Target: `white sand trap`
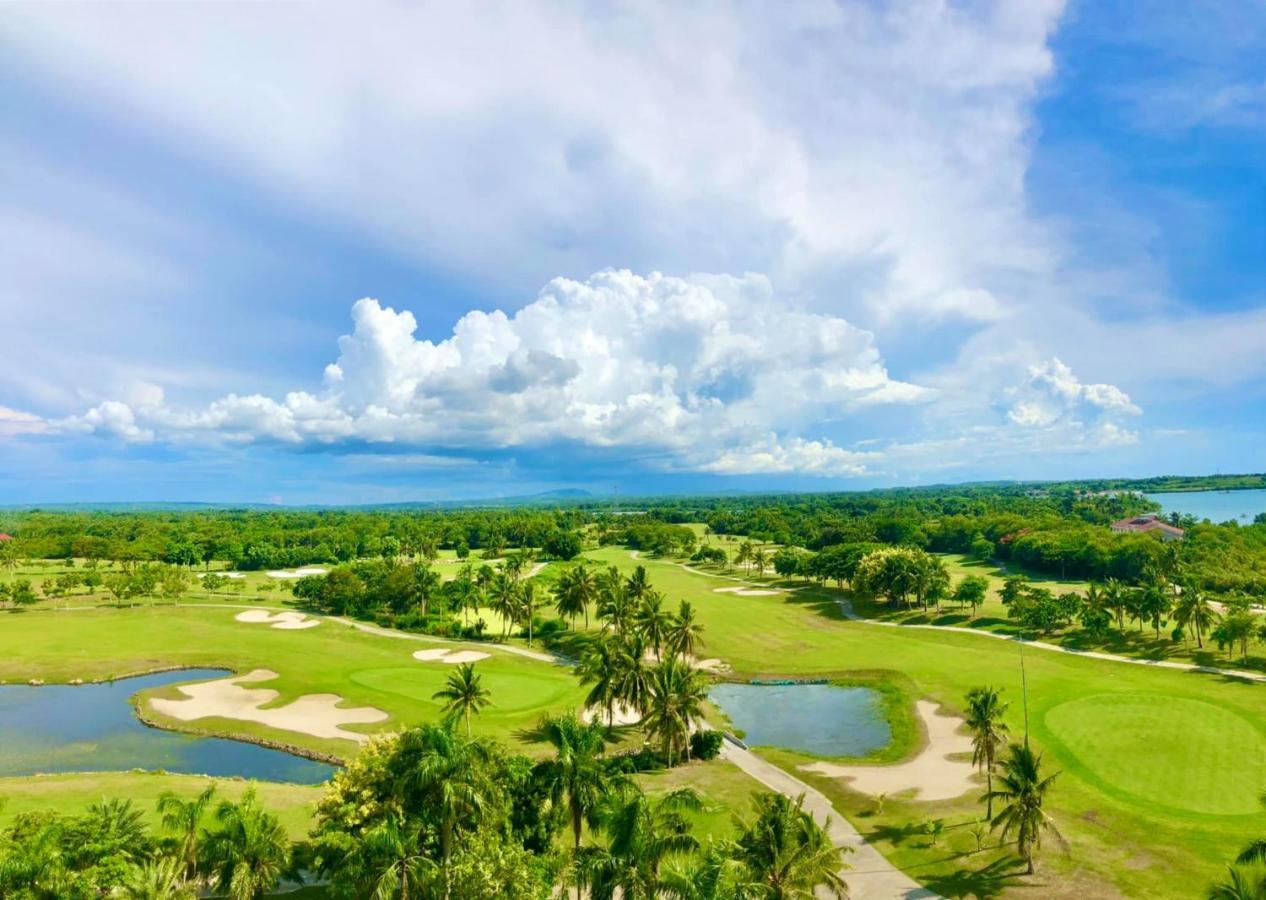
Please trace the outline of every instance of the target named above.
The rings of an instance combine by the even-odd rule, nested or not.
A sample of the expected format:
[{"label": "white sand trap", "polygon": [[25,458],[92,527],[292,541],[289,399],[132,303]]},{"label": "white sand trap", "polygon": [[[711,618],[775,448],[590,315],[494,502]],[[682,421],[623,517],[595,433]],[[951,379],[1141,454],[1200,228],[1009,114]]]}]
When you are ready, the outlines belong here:
[{"label": "white sand trap", "polygon": [[874,796],[881,794],[893,795],[915,789],[915,800],[930,801],[956,798],[978,786],[971,778],[976,771],[968,757],[953,760],[946,758],[953,754],[972,754],[972,745],[970,735],[956,733],[964,721],[959,717],[938,715],[936,703],[920,700],[915,706],[926,727],[929,739],[928,745],[917,757],[905,763],[883,766],[864,765],[848,766],[823,762],[800,766],[802,770],[849,780],[849,788]]},{"label": "white sand trap", "polygon": [[[618,701],[613,707],[613,725],[618,726],[632,725],[640,722],[641,717],[633,707]],[[579,714],[582,722],[589,723],[596,720],[606,724],[608,721],[606,708],[598,707],[588,707]]]},{"label": "white sand trap", "polygon": [[412,655],[414,659],[424,662],[428,661],[443,662],[449,664],[457,664],[470,663],[489,658],[489,654],[477,651],[467,650],[463,651],[444,648],[431,649],[415,651]]},{"label": "white sand trap", "polygon": [[[685,654],[680,658],[693,668],[713,672],[730,672],[730,666],[719,658],[700,659],[690,654]],[[657,665],[661,661],[660,656],[655,653],[653,649],[647,649],[644,655],[644,661]]]},{"label": "white sand trap", "polygon": [[388,718],[387,713],[372,707],[338,708],[343,698],[336,694],[306,694],[283,706],[261,709],[279,696],[276,690],[245,688],[240,684],[271,680],[278,677],[276,673],[265,669],[256,669],[244,675],[177,687],[188,698],[182,700],[154,699],[149,702],[155,711],[182,721],[213,717],[255,722],[280,730],[291,731],[321,738],[342,738],[360,742],[368,740],[368,735],[345,730],[342,725],[380,722]]},{"label": "white sand trap", "polygon": [[718,593],[731,593],[742,596],[775,596],[782,592],[774,590],[757,589],[737,587],[724,587],[712,589]]},{"label": "white sand trap", "polygon": [[201,579],[207,576],[208,574],[231,579],[241,579],[246,577],[244,573],[238,572],[215,572],[207,573],[197,573],[195,577]]},{"label": "white sand trap", "polygon": [[297,569],[293,571],[275,570],[271,570],[266,573],[268,577],[276,579],[297,579],[312,575],[322,575],[327,574],[328,570],[321,567],[308,567]]},{"label": "white sand trap", "polygon": [[252,609],[241,612],[234,617],[236,621],[255,624],[270,624],[272,628],[284,630],[301,630],[315,627],[320,624],[320,620],[313,618],[309,618],[304,614],[290,611],[280,612],[275,614],[263,609]]}]

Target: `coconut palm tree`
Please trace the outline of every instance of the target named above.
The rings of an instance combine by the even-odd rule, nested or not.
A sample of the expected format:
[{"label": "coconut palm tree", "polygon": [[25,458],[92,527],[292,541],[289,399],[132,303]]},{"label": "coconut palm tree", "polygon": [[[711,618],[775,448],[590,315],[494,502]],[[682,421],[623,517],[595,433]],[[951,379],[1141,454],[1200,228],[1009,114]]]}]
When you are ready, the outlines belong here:
[{"label": "coconut palm tree", "polygon": [[1209,632],[1217,623],[1219,616],[1210,604],[1209,598],[1192,579],[1182,586],[1182,591],[1174,610],[1174,620],[1186,630],[1189,626],[1194,631],[1199,649],[1203,647],[1203,635]]},{"label": "coconut palm tree", "polygon": [[588,626],[588,609],[596,590],[594,578],[586,566],[579,565],[564,572],[560,577],[555,588],[555,609],[560,617],[570,618],[572,630],[575,630],[576,618],[583,613],[587,630]]},{"label": "coconut palm tree", "polygon": [[361,888],[356,895],[376,900],[408,900],[414,896],[424,896],[418,888],[432,879],[435,863],[422,852],[423,825],[418,821],[411,822],[392,816],[369,828],[353,843],[350,853],[339,862],[340,869],[348,874]]},{"label": "coconut palm tree", "polygon": [[445,688],[433,694],[433,699],[441,699],[446,701],[444,708],[445,715],[454,718],[464,718],[467,736],[471,735],[471,716],[478,713],[491,703],[489,690],[481,685],[481,676],[477,674],[473,662],[459,665],[448,677]]},{"label": "coconut palm tree", "polygon": [[747,870],[749,879],[764,886],[763,896],[775,900],[812,900],[820,890],[839,898],[847,898],[847,887],[839,872],[846,867],[843,859],[844,848],[835,846],[826,829],[819,825],[803,808],[804,794],[794,800],[780,793],[762,792],[753,799],[756,815],[752,822],[744,824],[737,840],[738,856]]},{"label": "coconut palm tree", "polygon": [[416,795],[419,806],[430,809],[438,821],[445,900],[451,898],[451,861],[455,834],[460,824],[477,825],[490,810],[494,789],[487,779],[494,753],[490,745],[480,739],[462,738],[454,734],[451,722],[443,725],[427,725],[402,734],[396,758],[409,763],[401,775],[403,786]]},{"label": "coconut palm tree", "polygon": [[544,724],[544,736],[554,749],[555,757],[543,766],[541,774],[552,804],[556,807],[565,805],[572,828],[575,852],[579,854],[584,823],[595,829],[600,823],[600,811],[611,791],[623,784],[612,775],[602,758],[605,748],[605,731],[600,722],[582,723],[575,713],[547,719]]},{"label": "coconut palm tree", "polygon": [[618,636],[623,637],[629,633],[633,625],[637,604],[629,593],[626,585],[619,578],[606,580],[601,589],[600,598],[598,605],[598,615],[604,622],[604,628],[608,628]]},{"label": "coconut palm tree", "polygon": [[692,605],[687,601],[682,601],[676,614],[669,624],[666,636],[666,642],[670,653],[685,657],[693,657],[704,642],[701,637],[704,627],[698,620]]},{"label": "coconut palm tree", "polygon": [[744,566],[745,571],[749,571],[749,565],[752,559],[753,547],[750,541],[745,540],[740,545],[734,557],[735,562]]},{"label": "coconut palm tree", "polygon": [[769,560],[768,554],[764,548],[757,548],[751,552],[750,558],[752,565],[757,571],[758,577],[762,577]]},{"label": "coconut palm tree", "polygon": [[1044,810],[1044,800],[1058,774],[1041,777],[1041,753],[1034,753],[1027,742],[1021,745],[1012,745],[998,776],[998,789],[990,791],[988,797],[1002,802],[1004,807],[990,820],[991,828],[1001,827],[1003,841],[1014,835],[1018,852],[1027,865],[1027,874],[1034,873],[1034,850],[1039,848],[1043,831],[1049,831],[1062,840],[1050,817]]},{"label": "coconut palm tree", "polygon": [[517,609],[517,614],[521,623],[526,624],[528,646],[532,647],[533,637],[534,619],[542,601],[536,590],[536,582],[528,581],[520,585]]},{"label": "coconut palm tree", "polygon": [[222,801],[216,811],[217,829],[208,833],[205,842],[216,889],[234,900],[255,900],[275,886],[290,865],[290,842],[278,818],[259,806],[256,793],[252,788],[246,792],[240,802]]},{"label": "coconut palm tree", "polygon": [[650,669],[648,681],[648,697],[643,725],[649,737],[659,739],[669,766],[673,765],[675,752],[683,750],[689,760],[689,739],[693,726],[703,718],[702,706],[707,697],[707,682],[697,670],[673,657]]},{"label": "coconut palm tree", "polygon": [[157,801],[157,809],[161,816],[162,825],[167,829],[176,833],[178,844],[177,854],[183,868],[184,879],[194,882],[198,876],[198,864],[200,852],[201,825],[216,791],[216,785],[212,783],[193,799],[187,800],[171,791],[162,792]]},{"label": "coconut palm tree", "polygon": [[633,599],[641,601],[652,591],[645,566],[638,565],[626,581],[626,591]]},{"label": "coconut palm tree", "polygon": [[966,724],[972,734],[973,754],[973,765],[985,772],[987,779],[987,819],[992,820],[993,816],[992,798],[993,788],[993,776],[997,755],[1007,741],[1008,727],[1002,718],[1009,705],[1001,701],[999,689],[991,687],[977,687],[967,693],[967,707]]},{"label": "coconut palm tree", "polygon": [[194,900],[196,892],[183,875],[181,860],[173,857],[160,857],[133,868],[120,886],[116,896],[130,900]]},{"label": "coconut palm tree", "polygon": [[1114,612],[1116,618],[1119,631],[1124,632],[1125,628],[1125,616],[1128,605],[1128,590],[1125,585],[1115,578],[1108,578],[1103,585],[1103,601],[1105,606]]},{"label": "coconut palm tree", "polygon": [[614,796],[605,804],[600,816],[608,846],[591,848],[581,859],[578,868],[590,885],[590,900],[656,900],[662,893],[661,869],[667,858],[694,852],[699,845],[690,832],[690,823],[685,814],[701,809],[699,796],[689,789],[680,789],[654,799],[633,788]]},{"label": "coconut palm tree", "polygon": [[726,844],[709,842],[703,852],[686,865],[669,866],[662,878],[661,891],[670,900],[758,900],[765,896],[764,887],[750,880],[742,863],[733,858],[733,848]]},{"label": "coconut palm tree", "polygon": [[586,708],[605,710],[609,729],[614,723],[614,707],[619,697],[621,680],[624,672],[621,650],[615,638],[599,637],[590,644],[581,658],[577,671],[582,685],[593,685],[585,700]]},{"label": "coconut palm tree", "polygon": [[646,647],[641,635],[629,634],[619,642],[619,675],[616,685],[616,698],[643,717],[646,713],[649,697],[649,669],[646,663]]},{"label": "coconut palm tree", "polygon": [[1222,881],[1214,884],[1207,893],[1208,900],[1262,900],[1266,895],[1266,891],[1260,883],[1254,883],[1249,875],[1234,866],[1228,866],[1226,878]]},{"label": "coconut palm tree", "polygon": [[510,623],[516,618],[519,601],[520,584],[506,572],[500,572],[495,575],[489,590],[492,610],[502,619],[503,631],[503,639],[507,636]]},{"label": "coconut palm tree", "polygon": [[664,640],[670,624],[670,616],[663,607],[663,597],[655,591],[649,591],[642,596],[634,621],[643,639],[651,646],[656,660],[661,660]]}]

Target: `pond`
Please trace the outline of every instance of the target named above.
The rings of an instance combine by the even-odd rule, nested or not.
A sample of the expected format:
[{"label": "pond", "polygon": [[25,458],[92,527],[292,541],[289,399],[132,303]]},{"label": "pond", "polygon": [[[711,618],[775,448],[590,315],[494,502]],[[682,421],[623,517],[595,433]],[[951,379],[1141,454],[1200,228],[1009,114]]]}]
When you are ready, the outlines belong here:
[{"label": "pond", "polygon": [[148,727],[137,718],[130,702],[132,695],[145,689],[222,677],[225,671],[196,669],[152,674],[98,684],[30,686],[0,685],[0,777],[65,772],[151,770],[309,784],[321,783],[333,775],[333,766],[247,742],[177,733]]},{"label": "pond", "polygon": [[772,746],[824,756],[862,757],[887,746],[891,740],[891,731],[882,710],[880,694],[869,688],[819,684],[764,685],[721,683],[712,688],[710,698],[745,735],[744,742],[754,746]]}]

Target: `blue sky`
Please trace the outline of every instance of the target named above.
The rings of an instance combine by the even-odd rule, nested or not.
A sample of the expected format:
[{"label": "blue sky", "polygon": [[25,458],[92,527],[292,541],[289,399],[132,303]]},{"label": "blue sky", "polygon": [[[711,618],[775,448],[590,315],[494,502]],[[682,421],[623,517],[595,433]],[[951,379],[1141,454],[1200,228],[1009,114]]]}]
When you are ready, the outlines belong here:
[{"label": "blue sky", "polygon": [[947,481],[1263,470],[1266,413],[1266,10],[1252,0],[1198,8],[1176,3],[933,2],[914,3],[596,4],[385,5],[10,3],[0,9],[0,303],[5,377],[0,382],[0,502],[183,500],[351,503],[509,495],[573,486],[604,492],[862,488]]}]

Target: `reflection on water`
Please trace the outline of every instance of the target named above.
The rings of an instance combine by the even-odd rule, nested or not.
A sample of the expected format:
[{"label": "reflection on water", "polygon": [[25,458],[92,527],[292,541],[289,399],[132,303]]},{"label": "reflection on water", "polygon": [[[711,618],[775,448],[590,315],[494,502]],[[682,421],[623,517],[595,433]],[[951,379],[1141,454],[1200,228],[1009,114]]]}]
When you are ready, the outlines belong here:
[{"label": "reflection on water", "polygon": [[137,719],[129,701],[133,694],[150,688],[222,677],[222,670],[185,670],[134,677],[101,684],[32,686],[16,685],[0,686],[0,776],[66,772],[148,770],[312,784],[327,780],[334,771],[332,766],[251,743],[177,733],[148,727]]},{"label": "reflection on water", "polygon": [[891,739],[891,732],[882,712],[879,695],[869,688],[836,686],[828,684],[803,684],[774,686],[723,683],[715,686],[709,696],[745,734],[744,742],[754,746],[773,746],[825,756],[863,756],[887,746]]}]

